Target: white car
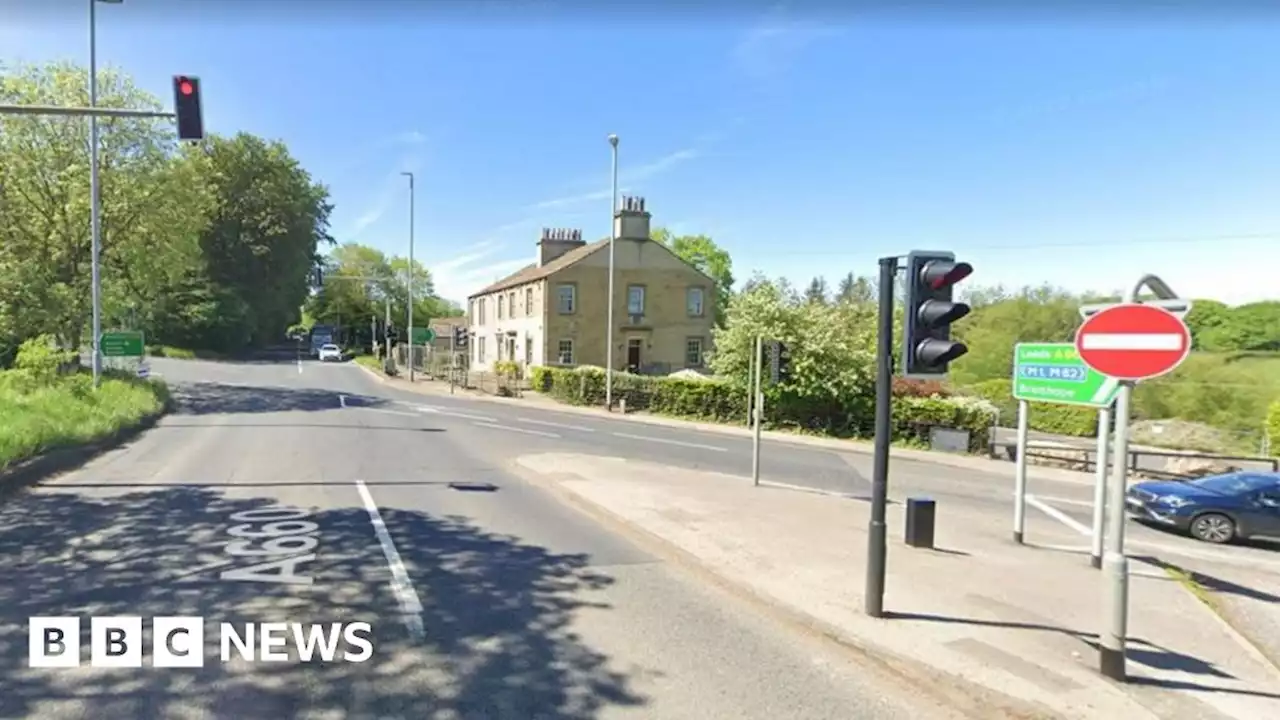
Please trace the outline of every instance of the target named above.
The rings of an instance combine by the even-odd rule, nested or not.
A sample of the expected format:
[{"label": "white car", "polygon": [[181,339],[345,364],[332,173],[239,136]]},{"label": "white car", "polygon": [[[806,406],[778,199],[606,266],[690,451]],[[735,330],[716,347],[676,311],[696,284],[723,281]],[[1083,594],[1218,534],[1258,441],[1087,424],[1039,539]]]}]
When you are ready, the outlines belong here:
[{"label": "white car", "polygon": [[341,349],[336,344],[324,344],[319,350],[318,357],[321,362],[326,362],[331,360],[340,362],[343,358]]}]

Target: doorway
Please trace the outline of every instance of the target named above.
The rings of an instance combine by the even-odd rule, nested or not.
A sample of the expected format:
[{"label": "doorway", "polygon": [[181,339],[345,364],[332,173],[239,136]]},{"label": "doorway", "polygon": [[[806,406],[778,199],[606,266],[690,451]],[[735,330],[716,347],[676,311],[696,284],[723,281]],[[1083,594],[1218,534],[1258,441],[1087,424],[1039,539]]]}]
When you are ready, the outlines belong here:
[{"label": "doorway", "polygon": [[639,374],[641,365],[641,353],[643,341],[641,338],[631,338],[628,340],[627,355],[627,371],[634,374]]}]

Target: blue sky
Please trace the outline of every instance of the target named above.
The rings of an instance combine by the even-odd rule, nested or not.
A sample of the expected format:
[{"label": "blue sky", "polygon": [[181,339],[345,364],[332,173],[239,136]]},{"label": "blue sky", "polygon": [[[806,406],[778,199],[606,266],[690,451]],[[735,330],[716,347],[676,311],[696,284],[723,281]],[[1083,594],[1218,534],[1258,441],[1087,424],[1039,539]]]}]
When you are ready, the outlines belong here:
[{"label": "blue sky", "polygon": [[[802,283],[816,275],[874,274],[876,257],[917,248],[953,250],[977,267],[972,283],[1055,284],[1074,289],[1113,290],[1155,271],[1182,294],[1239,302],[1280,297],[1275,281],[1260,285],[1240,278],[1264,256],[1280,263],[1280,46],[1275,18],[1199,15],[1157,23],[1142,14],[1016,17],[990,12],[967,19],[918,11],[851,16],[744,4],[739,11],[680,12],[665,3],[613,13],[576,8],[482,15],[455,2],[435,15],[408,1],[127,0],[98,8],[98,61],[121,68],[167,103],[171,74],[201,76],[208,132],[246,131],[284,140],[307,168],[333,191],[335,236],[407,254],[408,188],[400,170],[417,176],[417,256],[432,269],[445,296],[457,299],[530,261],[540,226],[580,227],[589,238],[608,234],[609,132],[621,135],[621,186],[646,197],[656,225],[711,236],[731,252],[740,281],[756,270]],[[1,0],[0,57],[6,60],[87,59],[87,14],[82,1]]]}]

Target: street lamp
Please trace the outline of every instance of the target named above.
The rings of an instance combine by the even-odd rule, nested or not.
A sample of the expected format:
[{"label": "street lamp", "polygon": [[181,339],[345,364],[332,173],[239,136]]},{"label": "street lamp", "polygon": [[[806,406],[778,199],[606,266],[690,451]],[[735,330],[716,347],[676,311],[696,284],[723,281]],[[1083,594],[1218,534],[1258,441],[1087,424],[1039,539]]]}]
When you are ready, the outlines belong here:
[{"label": "street lamp", "polygon": [[407,319],[409,377],[411,384],[415,379],[414,358],[413,312],[414,308],[413,282],[414,262],[414,216],[415,212],[414,203],[414,176],[412,172],[405,171],[400,174],[407,176],[409,181],[410,202],[409,207],[409,263],[407,283],[408,302]]},{"label": "street lamp", "polygon": [[[98,128],[96,115],[90,115],[90,183],[91,205],[91,283],[92,305],[92,369],[94,386],[99,387],[102,367],[102,360],[100,344],[101,332],[100,240],[100,205],[98,151]],[[96,35],[96,3],[121,4],[124,0],[89,0],[89,104],[91,108],[96,107],[97,97]]]},{"label": "street lamp", "polygon": [[612,190],[610,224],[607,318],[606,347],[606,408],[612,410],[614,326],[614,307],[615,241],[617,237],[617,226],[615,218],[618,205],[618,145],[619,139],[616,134],[609,134],[608,139],[612,149]]}]

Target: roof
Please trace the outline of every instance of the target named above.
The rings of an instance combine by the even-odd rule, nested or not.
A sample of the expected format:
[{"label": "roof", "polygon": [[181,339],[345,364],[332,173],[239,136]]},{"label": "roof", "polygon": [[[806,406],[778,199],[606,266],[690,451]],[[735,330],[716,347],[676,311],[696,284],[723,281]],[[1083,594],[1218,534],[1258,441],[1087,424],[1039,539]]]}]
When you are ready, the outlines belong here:
[{"label": "roof", "polygon": [[540,267],[536,263],[531,264],[504,278],[468,296],[469,299],[514,287],[545,278],[585,258],[597,250],[607,246],[610,239],[606,238],[592,243],[577,247],[565,253],[546,264]]}]

